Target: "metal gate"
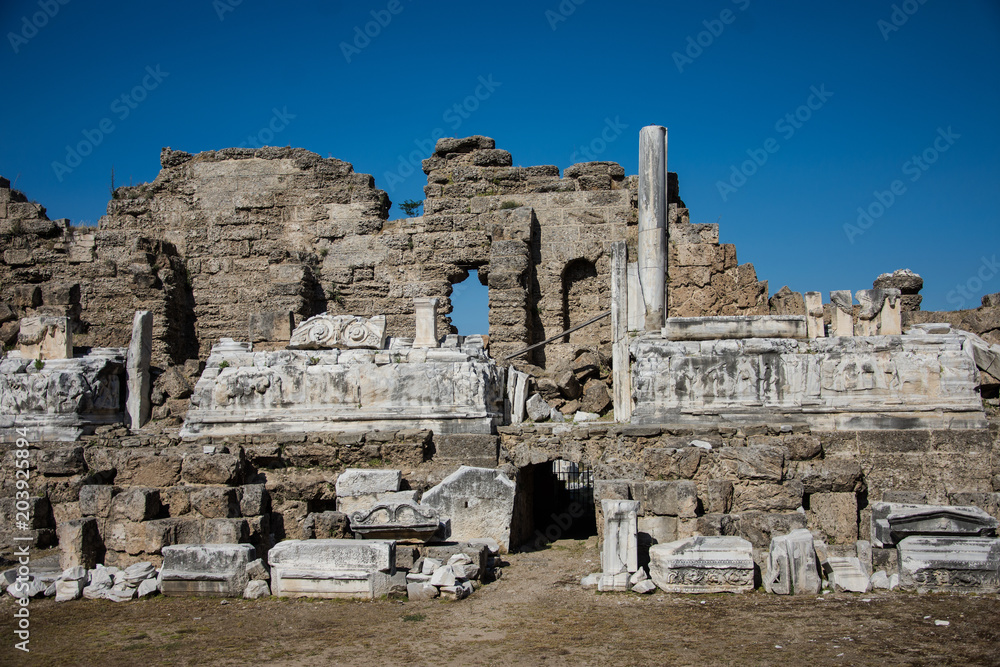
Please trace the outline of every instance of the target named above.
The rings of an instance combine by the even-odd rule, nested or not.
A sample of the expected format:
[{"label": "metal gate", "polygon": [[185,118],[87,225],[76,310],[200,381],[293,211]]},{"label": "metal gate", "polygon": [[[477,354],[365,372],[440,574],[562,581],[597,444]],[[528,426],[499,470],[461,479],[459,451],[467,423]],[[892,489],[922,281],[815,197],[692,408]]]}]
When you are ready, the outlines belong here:
[{"label": "metal gate", "polygon": [[576,463],[559,459],[552,462],[552,470],[558,485],[569,502],[578,502],[584,507],[592,507],[594,500],[594,484],[593,471],[587,463]]}]

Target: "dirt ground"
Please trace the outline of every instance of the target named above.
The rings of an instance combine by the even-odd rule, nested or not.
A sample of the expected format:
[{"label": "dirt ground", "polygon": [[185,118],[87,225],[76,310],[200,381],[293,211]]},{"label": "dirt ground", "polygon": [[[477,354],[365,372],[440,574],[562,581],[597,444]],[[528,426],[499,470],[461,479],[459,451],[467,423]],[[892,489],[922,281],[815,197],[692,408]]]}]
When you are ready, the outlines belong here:
[{"label": "dirt ground", "polygon": [[26,655],[13,648],[14,601],[5,594],[0,606],[1,665],[286,665],[615,665],[1000,665],[1000,595],[919,595],[903,593],[833,594],[789,598],[759,593],[737,595],[599,594],[579,587],[580,577],[600,568],[595,538],[585,541],[560,541],[544,551],[507,556],[502,578],[460,602],[343,601],[269,598],[257,601],[160,597],[127,603],[84,600],[68,603],[40,600],[31,602],[31,653]]}]

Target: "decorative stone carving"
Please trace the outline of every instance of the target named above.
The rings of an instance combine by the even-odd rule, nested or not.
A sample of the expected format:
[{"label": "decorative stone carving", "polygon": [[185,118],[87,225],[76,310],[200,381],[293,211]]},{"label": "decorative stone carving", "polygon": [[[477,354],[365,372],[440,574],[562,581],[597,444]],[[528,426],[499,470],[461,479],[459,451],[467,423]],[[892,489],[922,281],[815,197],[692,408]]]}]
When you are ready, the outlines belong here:
[{"label": "decorative stone carving", "polygon": [[802,316],[768,316],[676,317],[667,319],[662,334],[665,339],[680,341],[691,341],[756,338],[807,338],[806,318]]},{"label": "decorative stone carving", "polygon": [[161,574],[162,586],[161,590],[164,595],[184,595],[241,597],[248,581],[247,565],[257,557],[254,547],[247,544],[183,544],[162,547],[163,563]]},{"label": "decorative stone carving", "polygon": [[716,426],[720,419],[735,422],[747,421],[792,420],[820,429],[925,428],[982,428],[986,425],[974,362],[963,349],[964,340],[958,335],[914,335],[866,338],[820,338],[805,340],[765,339],[693,341],[672,341],[647,333],[632,340],[633,424],[691,423]]},{"label": "decorative stone carving", "polygon": [[38,363],[34,360],[23,358],[15,351],[0,361],[0,438],[6,441],[17,440],[18,435],[14,427],[31,429],[32,440],[75,441],[82,435],[93,433],[97,426],[123,422],[121,392],[124,378],[125,358],[124,350],[117,348],[94,348],[89,355],[72,359],[54,359]]},{"label": "decorative stone carving", "polygon": [[397,503],[380,503],[368,510],[352,512],[350,520],[352,533],[365,539],[389,539],[394,540],[415,539],[426,542],[434,535],[440,524],[440,517],[434,508],[411,502],[401,502]]},{"label": "decorative stone carving", "polygon": [[282,541],[270,549],[268,557],[271,568],[271,585],[273,595],[280,597],[309,597],[334,598],[343,597],[373,599],[388,593],[395,570],[395,543],[391,541],[368,540],[311,539]]},{"label": "decorative stone carving", "polygon": [[705,537],[699,536],[650,547],[650,578],[663,591],[680,593],[751,592],[754,586],[754,562],[752,558],[752,546],[750,542],[738,537]]},{"label": "decorative stone carving", "polygon": [[900,581],[901,588],[921,592],[960,592],[993,593],[1000,590],[1000,539],[980,537],[935,537],[911,536],[904,539],[898,544]]},{"label": "decorative stone carving", "polygon": [[367,318],[345,315],[330,315],[324,313],[309,318],[301,323],[292,333],[288,348],[293,349],[307,349],[311,350],[328,349],[381,349],[385,346],[386,328],[386,316],[378,316]]},{"label": "decorative stone carving", "polygon": [[817,292],[813,291],[804,293],[804,300],[806,311],[806,316],[807,334],[809,338],[818,338],[826,336],[824,318],[824,311],[821,291]]},{"label": "decorative stone carving", "polygon": [[18,336],[18,346],[23,358],[47,360],[54,359],[73,359],[73,337],[70,319],[66,317],[29,317],[20,319],[20,326]]},{"label": "decorative stone carving", "polygon": [[883,548],[892,546],[909,536],[995,537],[999,521],[979,508],[972,506],[937,506],[878,502],[873,504],[871,518],[871,534],[873,546]]},{"label": "decorative stone carving", "polygon": [[441,433],[490,433],[503,418],[503,389],[502,372],[484,351],[409,349],[375,351],[362,349],[330,350],[283,350],[267,352],[249,352],[248,345],[229,341],[216,345],[194,390],[181,437],[282,432],[358,432],[419,427]]},{"label": "decorative stone carving", "polygon": [[435,348],[439,346],[436,311],[438,302],[438,298],[414,298],[416,317],[415,337],[413,343],[413,347]]},{"label": "decorative stone carving", "polygon": [[833,336],[841,337],[854,336],[853,309],[853,298],[850,290],[838,290],[830,292],[832,322],[831,327]]},{"label": "decorative stone carving", "polygon": [[764,580],[765,589],[769,592],[783,595],[794,594],[815,594],[820,592],[822,583],[819,575],[812,534],[808,529],[799,529],[785,535],[772,537],[768,563],[768,570]]}]

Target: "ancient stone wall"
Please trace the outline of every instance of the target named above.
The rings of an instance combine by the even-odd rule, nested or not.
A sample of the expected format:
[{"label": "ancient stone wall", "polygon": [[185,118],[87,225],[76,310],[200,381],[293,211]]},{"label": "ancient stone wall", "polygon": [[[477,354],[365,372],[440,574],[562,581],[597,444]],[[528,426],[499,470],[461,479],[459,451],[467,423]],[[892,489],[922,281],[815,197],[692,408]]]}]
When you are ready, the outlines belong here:
[{"label": "ancient stone wall", "polygon": [[192,347],[194,329],[190,293],[186,283],[184,264],[173,245],[139,230],[129,236],[120,231],[71,226],[68,220],[49,221],[43,206],[28,201],[22,193],[11,189],[8,180],[0,178],[0,245],[4,266],[0,274],[0,337],[7,346],[16,343],[19,318],[33,316],[67,316],[74,322],[75,345],[79,347],[126,347],[131,335],[133,314],[137,310],[150,310],[154,315],[154,363],[159,366],[182,362],[197,352]]},{"label": "ancient stone wall", "polygon": [[[423,216],[388,221],[389,200],[369,175],[355,173],[349,163],[292,148],[230,149],[195,154],[163,149],[160,174],[151,183],[116,189],[98,228],[72,228],[67,221],[49,221],[41,207],[0,181],[0,226],[5,269],[0,274],[0,296],[11,308],[3,311],[5,340],[14,340],[17,317],[50,311],[71,312],[78,320],[79,345],[127,345],[132,311],[144,309],[154,312],[154,364],[164,366],[204,356],[221,336],[279,346],[287,333],[289,311],[295,324],[316,313],[386,315],[391,336],[413,336],[413,297],[439,297],[439,331],[449,332],[452,287],[477,269],[490,294],[490,331],[495,357],[542,340],[610,309],[610,242],[624,238],[635,253],[638,182],[614,162],[574,164],[561,177],[556,166],[515,167],[509,152],[496,149],[492,138],[443,139],[423,165],[428,177]],[[670,315],[753,314],[766,309],[766,283],[758,283],[751,265],[737,266],[733,246],[719,245],[717,225],[690,225],[674,174],[670,174]],[[571,360],[581,348],[609,354],[610,322],[606,320],[572,334],[526,358],[539,365]]]},{"label": "ancient stone wall", "polygon": [[[975,505],[1000,519],[1000,429],[995,414],[990,428],[976,431],[916,430],[893,431],[813,432],[799,428],[759,426],[705,430],[602,424],[575,427],[526,424],[501,428],[501,461],[519,469],[556,459],[592,465],[596,479],[595,500],[599,514],[601,498],[641,500],[639,532],[661,543],[695,535],[738,535],[766,553],[772,536],[807,527],[831,544],[851,544],[858,539],[869,539],[870,504],[879,501]],[[531,532],[518,536],[527,540]]]}]

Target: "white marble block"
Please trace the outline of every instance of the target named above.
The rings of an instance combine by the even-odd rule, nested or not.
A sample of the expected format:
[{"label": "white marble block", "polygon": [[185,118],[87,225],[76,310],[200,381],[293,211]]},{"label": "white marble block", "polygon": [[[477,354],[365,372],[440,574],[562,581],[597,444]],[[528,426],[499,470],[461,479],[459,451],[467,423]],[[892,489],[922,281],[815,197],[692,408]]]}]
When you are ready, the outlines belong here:
[{"label": "white marble block", "polygon": [[162,547],[163,563],[160,575],[162,582],[161,592],[165,595],[184,595],[241,597],[248,581],[247,565],[257,557],[254,547],[247,544],[183,544]]},{"label": "white marble block", "polygon": [[395,542],[380,540],[311,539],[307,540],[288,540],[280,542],[269,550],[268,557],[271,567],[271,584],[272,594],[279,597],[308,597],[331,598],[343,597],[373,599],[388,593],[391,577],[395,572]]},{"label": "white marble block", "polygon": [[638,570],[637,517],[640,502],[632,500],[603,499],[601,503],[604,517],[604,540],[601,553],[602,567],[603,572],[599,590],[628,590],[629,576]]},{"label": "white marble block", "polygon": [[460,541],[482,538],[493,538],[505,553],[510,547],[510,531],[514,507],[515,485],[501,470],[465,466],[461,466],[458,470],[447,477],[440,483],[423,494],[421,504],[436,508],[442,520],[450,521],[450,536],[453,541]]},{"label": "white marble block", "polygon": [[902,588],[919,592],[961,592],[994,593],[1000,590],[1000,539],[981,537],[929,537],[911,536],[903,539],[898,545],[900,578],[900,584]]},{"label": "white marble block", "polygon": [[437,348],[439,344],[436,315],[438,298],[414,298],[416,323],[413,347]]},{"label": "white marble block", "polygon": [[650,551],[650,578],[663,591],[680,593],[751,592],[754,587],[754,565],[751,542],[738,537],[711,537],[697,536],[682,540],[651,546]]},{"label": "white marble block", "polygon": [[871,539],[873,546],[882,548],[891,547],[907,537],[912,536],[993,537],[997,534],[998,520],[976,506],[940,506],[877,502],[872,505],[871,520]]},{"label": "white marble block", "polygon": [[153,320],[152,313],[148,311],[137,311],[134,316],[132,335],[126,358],[127,386],[126,412],[130,428],[136,430],[140,428],[149,420],[151,411],[151,388],[150,367],[152,352],[152,330]]},{"label": "white marble block", "polygon": [[838,290],[830,292],[831,302],[831,306],[832,325],[831,323],[832,336],[841,337],[854,336],[853,306],[853,298],[852,293],[848,290]]},{"label": "white marble block", "polygon": [[807,334],[809,338],[818,338],[826,336],[824,316],[824,310],[821,292],[812,291],[804,293],[804,300],[806,311],[806,316]]},{"label": "white marble block", "polygon": [[71,321],[68,317],[28,317],[20,319],[18,338],[18,347],[23,358],[46,360],[53,359],[73,359],[73,337]]},{"label": "white marble block", "polygon": [[785,595],[792,594],[817,594],[821,589],[821,580],[819,575],[817,559],[811,532],[807,529],[799,529],[788,534],[772,537],[769,555],[768,570],[764,579],[764,586],[768,592]]}]

